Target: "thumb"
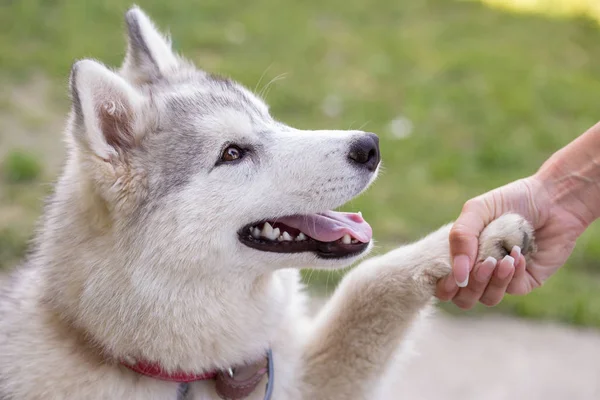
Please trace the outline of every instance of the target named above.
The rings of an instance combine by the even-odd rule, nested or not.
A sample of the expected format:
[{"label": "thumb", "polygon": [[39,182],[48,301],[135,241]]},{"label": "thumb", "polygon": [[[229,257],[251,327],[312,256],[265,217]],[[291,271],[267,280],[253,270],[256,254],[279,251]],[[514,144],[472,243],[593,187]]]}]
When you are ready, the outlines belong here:
[{"label": "thumb", "polygon": [[481,232],[493,217],[485,205],[484,202],[478,199],[474,199],[467,202],[463,208],[461,214],[452,227],[449,236],[450,252],[452,263],[453,274],[458,286],[463,287],[467,286],[470,272],[475,262],[478,251],[478,239]]}]

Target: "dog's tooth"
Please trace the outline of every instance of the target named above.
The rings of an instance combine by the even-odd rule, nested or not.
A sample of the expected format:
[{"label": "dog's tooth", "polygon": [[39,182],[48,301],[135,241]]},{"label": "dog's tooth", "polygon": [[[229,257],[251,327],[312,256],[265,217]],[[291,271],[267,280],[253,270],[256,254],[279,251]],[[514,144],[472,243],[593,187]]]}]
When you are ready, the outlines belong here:
[{"label": "dog's tooth", "polygon": [[358,242],[358,240],[354,239],[352,239],[351,242],[353,244],[357,244]]},{"label": "dog's tooth", "polygon": [[259,228],[255,227],[251,229],[251,233],[254,238],[256,239],[260,238],[261,234],[261,232]]},{"label": "dog's tooth", "polygon": [[280,235],[280,229],[278,228],[274,228],[270,238],[272,240],[277,240],[277,239]]},{"label": "dog's tooth", "polygon": [[281,242],[285,240],[283,236],[284,235],[280,235],[277,239],[280,243]]},{"label": "dog's tooth", "polygon": [[284,231],[282,235],[280,238],[285,241],[292,241],[293,239],[289,233],[285,231]]},{"label": "dog's tooth", "polygon": [[360,211],[358,211],[358,214],[361,218],[362,216],[362,212]]},{"label": "dog's tooth", "polygon": [[273,233],[273,229],[270,223],[266,222],[263,227],[261,234],[261,236],[267,238],[267,239],[271,239]]},{"label": "dog's tooth", "polygon": [[306,240],[307,237],[306,236],[304,233],[300,232],[298,236],[297,236],[295,240],[298,241],[302,241]]},{"label": "dog's tooth", "polygon": [[351,242],[351,238],[349,234],[345,234],[342,238],[342,243],[345,244],[350,244]]}]

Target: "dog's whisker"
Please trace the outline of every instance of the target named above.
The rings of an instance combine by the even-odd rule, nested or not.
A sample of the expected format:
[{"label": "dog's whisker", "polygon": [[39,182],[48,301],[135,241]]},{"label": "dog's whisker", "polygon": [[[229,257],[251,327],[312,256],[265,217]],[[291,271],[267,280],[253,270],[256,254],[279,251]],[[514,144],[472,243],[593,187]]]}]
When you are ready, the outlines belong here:
[{"label": "dog's whisker", "polygon": [[275,82],[285,79],[287,77],[288,73],[282,73],[271,79],[259,93],[259,97],[265,99],[267,98],[271,88]]},{"label": "dog's whisker", "polygon": [[310,284],[313,274],[315,270],[314,269],[310,269],[309,275],[307,279],[307,285],[311,285]]},{"label": "dog's whisker", "polygon": [[264,77],[270,68],[272,67],[273,63],[271,63],[263,72],[260,77],[254,88],[253,92],[256,93],[256,92],[262,81]]},{"label": "dog's whisker", "polygon": [[367,121],[360,126],[357,130],[359,130],[359,131],[364,129],[371,121],[369,121],[371,120]]}]

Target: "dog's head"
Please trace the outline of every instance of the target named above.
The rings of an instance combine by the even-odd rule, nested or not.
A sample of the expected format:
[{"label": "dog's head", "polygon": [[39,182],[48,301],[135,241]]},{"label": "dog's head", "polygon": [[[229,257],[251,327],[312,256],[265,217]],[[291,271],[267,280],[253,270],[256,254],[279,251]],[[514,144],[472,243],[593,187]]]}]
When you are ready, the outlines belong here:
[{"label": "dog's head", "polygon": [[368,251],[371,243],[371,229],[360,214],[331,212],[363,191],[376,177],[380,158],[378,139],[374,134],[357,131],[305,131],[292,128],[273,119],[263,101],[236,82],[206,73],[173,53],[169,41],[160,34],[145,14],[136,7],[126,13],[129,42],[127,56],[120,70],[114,71],[93,60],[81,60],[73,66],[71,77],[73,105],[70,129],[73,156],[96,210],[93,223],[121,241],[130,261],[150,263],[161,260],[178,268],[200,265],[227,266],[263,271],[267,268],[296,267],[338,267],[347,265]]}]

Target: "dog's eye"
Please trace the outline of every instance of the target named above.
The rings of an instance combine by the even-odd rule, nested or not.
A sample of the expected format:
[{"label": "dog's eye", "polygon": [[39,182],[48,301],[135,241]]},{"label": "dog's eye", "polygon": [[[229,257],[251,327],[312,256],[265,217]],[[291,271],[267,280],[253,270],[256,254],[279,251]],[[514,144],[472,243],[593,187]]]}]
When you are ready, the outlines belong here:
[{"label": "dog's eye", "polygon": [[221,159],[221,161],[225,162],[229,162],[237,160],[243,157],[243,150],[238,147],[234,145],[231,145],[226,148],[222,154]]}]

